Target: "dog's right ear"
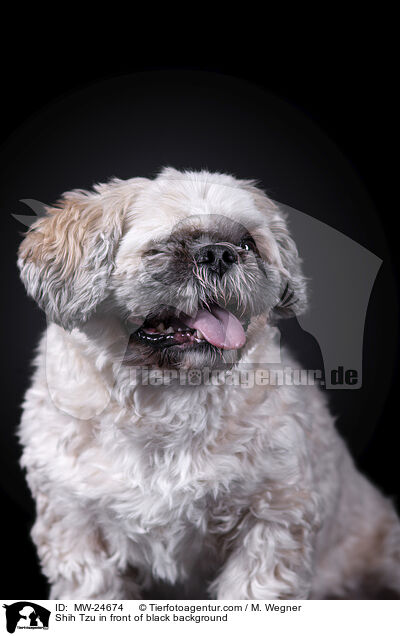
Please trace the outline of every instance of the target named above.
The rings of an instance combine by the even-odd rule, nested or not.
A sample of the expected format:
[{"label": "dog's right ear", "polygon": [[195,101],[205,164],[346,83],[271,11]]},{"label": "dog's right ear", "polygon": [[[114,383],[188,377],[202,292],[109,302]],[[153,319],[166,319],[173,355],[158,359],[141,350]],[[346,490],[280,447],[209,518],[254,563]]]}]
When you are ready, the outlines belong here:
[{"label": "dog's right ear", "polygon": [[276,203],[269,198],[266,194],[251,181],[240,181],[239,183],[251,194],[258,209],[263,212],[268,223],[268,227],[274,240],[277,250],[275,259],[279,264],[281,275],[280,299],[274,308],[275,315],[283,318],[301,314],[307,309],[307,295],[306,280],[302,272],[301,262],[296,245],[290,234],[285,215]]},{"label": "dog's right ear", "polygon": [[51,321],[69,329],[87,320],[101,301],[106,297],[109,278],[113,268],[116,249],[123,234],[125,213],[134,206],[134,200],[149,181],[138,178],[126,181],[116,180],[95,186],[93,192],[78,190],[66,193],[54,207],[46,209],[46,216],[39,219],[30,227],[20,247],[18,262],[22,278],[29,295],[35,299]]}]

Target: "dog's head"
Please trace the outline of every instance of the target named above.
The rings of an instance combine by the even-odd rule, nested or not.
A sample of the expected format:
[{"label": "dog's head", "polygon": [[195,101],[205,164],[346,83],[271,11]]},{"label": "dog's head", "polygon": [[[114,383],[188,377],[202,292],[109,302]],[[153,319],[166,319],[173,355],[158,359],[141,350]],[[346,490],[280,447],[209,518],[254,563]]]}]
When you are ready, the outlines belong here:
[{"label": "dog's head", "polygon": [[94,192],[76,191],[66,193],[61,201],[31,227],[20,248],[18,261],[22,278],[29,293],[45,311],[49,318],[66,329],[80,328],[96,315],[116,319],[126,327],[129,341],[124,358],[126,364],[148,364],[163,367],[201,368],[235,363],[258,332],[274,314],[288,316],[300,313],[305,307],[305,285],[296,248],[279,208],[252,182],[237,180],[228,175],[187,172],[165,169],[155,180],[135,179],[124,181],[116,180],[95,187]]}]

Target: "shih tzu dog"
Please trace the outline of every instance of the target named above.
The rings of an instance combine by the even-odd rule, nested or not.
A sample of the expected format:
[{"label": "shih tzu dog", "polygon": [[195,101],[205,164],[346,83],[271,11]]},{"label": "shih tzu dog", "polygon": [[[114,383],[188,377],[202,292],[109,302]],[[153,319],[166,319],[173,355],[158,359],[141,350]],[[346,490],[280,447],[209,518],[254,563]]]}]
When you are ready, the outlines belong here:
[{"label": "shih tzu dog", "polygon": [[[381,598],[400,594],[400,525],[392,505],[356,469],[317,387],[255,381],[252,386],[235,381],[237,369],[280,368],[280,351],[276,318],[298,314],[306,308],[306,288],[298,254],[280,209],[252,182],[206,172],[179,172],[168,167],[153,180],[138,178],[98,185],[91,191],[70,191],[31,226],[20,248],[18,263],[26,289],[46,313],[49,323],[37,353],[33,382],[26,395],[19,435],[23,449],[22,462],[38,511],[32,534],[53,598],[134,599],[155,582],[205,584],[211,598],[228,599]],[[216,369],[224,381],[213,381]]]}]

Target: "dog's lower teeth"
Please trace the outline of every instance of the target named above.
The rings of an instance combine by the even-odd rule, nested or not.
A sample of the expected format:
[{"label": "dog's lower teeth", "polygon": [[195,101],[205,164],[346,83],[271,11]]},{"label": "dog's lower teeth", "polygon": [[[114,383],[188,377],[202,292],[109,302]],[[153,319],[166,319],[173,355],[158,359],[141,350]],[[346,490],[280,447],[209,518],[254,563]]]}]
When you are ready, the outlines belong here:
[{"label": "dog's lower teeth", "polygon": [[174,333],[174,331],[171,325],[166,331],[166,333]]},{"label": "dog's lower teeth", "polygon": [[198,330],[196,330],[196,334],[195,334],[198,339],[204,339],[204,337],[202,333]]}]

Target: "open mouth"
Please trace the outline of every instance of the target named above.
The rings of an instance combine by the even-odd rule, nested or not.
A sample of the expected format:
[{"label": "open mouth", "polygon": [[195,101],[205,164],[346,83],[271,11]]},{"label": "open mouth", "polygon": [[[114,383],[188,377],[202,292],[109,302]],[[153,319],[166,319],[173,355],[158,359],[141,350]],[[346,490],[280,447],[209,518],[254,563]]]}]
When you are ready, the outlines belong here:
[{"label": "open mouth", "polygon": [[228,310],[214,304],[207,307],[199,308],[195,316],[189,316],[182,312],[177,316],[173,314],[160,313],[157,317],[150,317],[132,334],[131,339],[158,349],[174,346],[196,345],[194,346],[211,345],[220,349],[241,349],[246,341],[245,330],[249,324],[243,324]]}]

